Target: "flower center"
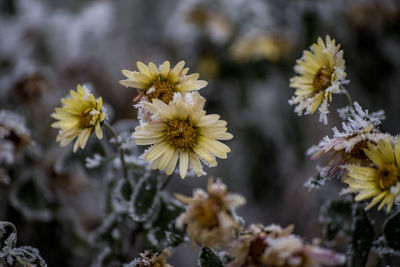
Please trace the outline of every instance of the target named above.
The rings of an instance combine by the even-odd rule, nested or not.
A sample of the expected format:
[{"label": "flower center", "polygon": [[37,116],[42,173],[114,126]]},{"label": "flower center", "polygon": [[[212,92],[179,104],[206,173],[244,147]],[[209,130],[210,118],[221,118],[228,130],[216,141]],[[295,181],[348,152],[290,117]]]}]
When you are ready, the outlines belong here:
[{"label": "flower center", "polygon": [[158,99],[162,101],[167,104],[172,100],[175,92],[175,84],[168,80],[160,78],[158,78],[152,82],[151,86],[147,89],[146,94],[147,97],[149,102],[151,102],[153,98],[154,99]]},{"label": "flower center", "polygon": [[350,155],[354,158],[362,160],[364,160],[368,159],[367,155],[365,154],[364,149],[368,148],[368,145],[369,141],[367,140],[361,140],[355,144],[350,152]]},{"label": "flower center", "polygon": [[171,145],[176,148],[186,151],[190,151],[194,146],[197,142],[198,132],[198,128],[191,123],[188,119],[184,120],[176,119],[177,120],[168,121],[165,135],[166,137],[166,141]]},{"label": "flower center", "polygon": [[90,113],[90,109],[87,110],[81,115],[80,120],[80,126],[83,128],[88,128],[92,126],[91,122],[92,118],[92,115]]},{"label": "flower center", "polygon": [[393,164],[388,164],[377,170],[377,175],[378,183],[381,189],[384,190],[388,189],[395,184],[398,180],[398,176],[399,172],[397,167]]},{"label": "flower center", "polygon": [[316,91],[321,91],[327,89],[331,84],[331,78],[332,74],[329,68],[330,67],[322,66],[316,73],[313,79],[313,86]]},{"label": "flower center", "polygon": [[219,221],[217,215],[222,209],[223,204],[220,198],[214,196],[210,196],[210,197],[199,205],[196,210],[196,217],[199,223],[203,226],[209,229],[212,229],[219,226]]}]

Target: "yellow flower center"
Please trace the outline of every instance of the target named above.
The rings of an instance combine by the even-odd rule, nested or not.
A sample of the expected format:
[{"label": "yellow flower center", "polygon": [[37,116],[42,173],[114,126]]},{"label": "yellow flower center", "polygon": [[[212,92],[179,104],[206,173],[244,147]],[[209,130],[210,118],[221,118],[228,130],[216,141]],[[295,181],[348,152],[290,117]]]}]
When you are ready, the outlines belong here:
[{"label": "yellow flower center", "polygon": [[166,141],[174,147],[185,151],[189,151],[196,145],[198,136],[198,129],[191,121],[187,119],[185,120],[178,119],[172,120],[167,122],[167,127],[165,131]]},{"label": "yellow flower center", "polygon": [[92,115],[90,113],[91,109],[87,109],[87,110],[83,112],[83,113],[80,117],[80,126],[83,128],[88,128],[94,126],[91,123],[92,119]]},{"label": "yellow flower center", "polygon": [[331,84],[331,78],[332,74],[329,67],[323,66],[322,66],[316,73],[313,79],[313,86],[316,91],[321,91],[327,89]]},{"label": "yellow flower center", "polygon": [[376,175],[378,183],[381,189],[384,190],[388,189],[395,184],[398,180],[399,171],[397,167],[393,164],[388,164],[377,170],[377,175]]},{"label": "yellow flower center", "polygon": [[219,221],[217,215],[222,209],[223,205],[221,198],[216,196],[210,196],[209,198],[202,203],[196,208],[195,213],[196,218],[201,225],[209,229],[211,229],[219,226]]},{"label": "yellow flower center", "polygon": [[162,101],[167,104],[172,100],[175,92],[175,84],[168,80],[166,79],[158,78],[152,82],[150,86],[147,90],[146,95],[148,99],[149,103],[150,102],[154,99],[158,99]]}]

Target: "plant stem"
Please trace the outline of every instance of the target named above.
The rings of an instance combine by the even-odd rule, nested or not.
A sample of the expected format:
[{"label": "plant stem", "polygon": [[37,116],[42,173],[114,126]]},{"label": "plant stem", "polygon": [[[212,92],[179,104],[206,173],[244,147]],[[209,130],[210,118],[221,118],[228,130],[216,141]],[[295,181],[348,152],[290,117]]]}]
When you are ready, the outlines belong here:
[{"label": "plant stem", "polygon": [[352,99],[348,91],[346,90],[344,90],[344,92],[349,103],[350,107],[354,106],[353,105]]},{"label": "plant stem", "polygon": [[162,190],[166,188],[166,187],[169,183],[171,180],[172,175],[168,175],[166,179],[164,181],[160,189]]},{"label": "plant stem", "polygon": [[123,148],[121,147],[122,145],[120,142],[117,134],[110,124],[107,123],[109,122],[104,122],[104,124],[106,127],[111,133],[115,139],[116,141],[117,147],[118,145],[120,159],[123,171],[124,178],[127,179],[128,179],[127,169],[125,159],[125,154]]}]

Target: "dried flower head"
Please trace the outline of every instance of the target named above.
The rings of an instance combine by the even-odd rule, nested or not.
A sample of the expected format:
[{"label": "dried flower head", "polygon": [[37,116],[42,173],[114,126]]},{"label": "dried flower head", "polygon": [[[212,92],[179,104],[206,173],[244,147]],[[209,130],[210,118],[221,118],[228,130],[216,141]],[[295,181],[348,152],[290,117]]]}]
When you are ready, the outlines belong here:
[{"label": "dried flower head", "polygon": [[186,212],[180,215],[177,220],[177,226],[182,228],[185,223],[187,226],[187,233],[192,240],[192,244],[197,243],[202,246],[205,246],[216,249],[227,246],[234,236],[236,231],[241,227],[235,218],[234,211],[235,208],[244,204],[245,200],[242,196],[228,192],[226,185],[222,183],[219,179],[214,182],[211,178],[208,180],[207,193],[200,189],[196,190],[192,198],[177,194],[175,198],[188,205]]},{"label": "dried flower head", "polygon": [[150,251],[145,251],[144,253],[140,253],[138,258],[137,258],[132,262],[128,264],[125,264],[124,267],[174,267],[171,265],[166,263],[166,259],[167,259],[169,255],[169,251],[165,248],[163,251],[158,254],[155,254]]},{"label": "dried flower head", "polygon": [[60,108],[55,108],[55,112],[51,116],[59,121],[52,124],[52,127],[60,129],[57,139],[62,147],[67,145],[77,136],[73,149],[75,153],[79,147],[84,148],[89,137],[94,130],[97,136],[100,140],[103,136],[101,128],[101,123],[106,119],[106,114],[102,109],[102,98],[100,97],[96,100],[93,94],[91,94],[88,88],[78,85],[76,91],[70,90],[70,97],[60,99],[64,106]]},{"label": "dried flower head", "polygon": [[142,122],[135,130],[133,134],[136,144],[141,145],[153,145],[144,153],[143,157],[148,161],[152,161],[152,168],[161,170],[165,169],[168,175],[172,174],[177,164],[178,154],[180,159],[179,165],[180,177],[185,178],[190,164],[197,176],[203,175],[201,160],[211,166],[217,166],[216,157],[225,159],[230,151],[229,147],[216,140],[228,140],[233,138],[232,134],[226,132],[226,121],[220,120],[218,114],[207,115],[203,108],[205,100],[197,93],[186,94],[184,99],[178,95],[174,101],[167,104],[155,98],[152,103],[145,102],[143,106],[153,114],[153,120],[149,122]]},{"label": "dried flower head", "polygon": [[120,84],[129,87],[137,88],[139,95],[135,100],[145,100],[150,102],[154,99],[158,99],[168,104],[172,101],[175,93],[184,93],[200,89],[206,86],[208,82],[198,79],[200,75],[197,73],[187,75],[189,68],[184,68],[185,62],[181,61],[174,67],[171,70],[169,61],[165,61],[158,69],[151,61],[147,66],[141,62],[137,62],[137,66],[140,72],[135,71],[123,70],[121,71],[128,79],[120,81]]},{"label": "dried flower head", "polygon": [[230,253],[235,259],[227,266],[232,267],[276,267],[280,266],[285,267],[316,267],[324,265],[333,266],[345,263],[345,256],[326,249],[321,248],[315,245],[306,245],[301,238],[291,234],[293,230],[293,225],[283,228],[277,225],[271,225],[267,227],[260,225],[251,225],[248,230],[241,235],[232,245]]},{"label": "dried flower head", "polygon": [[320,116],[319,120],[327,125],[328,101],[332,101],[332,94],[339,94],[343,92],[342,85],[346,83],[345,62],[343,58],[343,52],[340,48],[340,44],[336,46],[335,40],[326,35],[325,42],[319,37],[318,42],[313,44],[309,51],[305,50],[301,59],[297,60],[297,64],[294,69],[298,75],[294,77],[290,80],[290,87],[295,88],[295,95],[289,100],[289,104],[296,105],[295,110],[300,116],[305,109],[304,114],[311,114],[319,107]]},{"label": "dried flower head", "polygon": [[228,265],[229,267],[252,266],[260,266],[262,262],[262,257],[267,246],[265,242],[266,238],[274,238],[283,237],[288,235],[292,233],[295,226],[291,225],[285,228],[281,228],[280,226],[274,224],[266,227],[260,224],[251,224],[249,228],[238,237],[238,239],[233,242],[230,249],[230,255],[234,257],[234,260]]},{"label": "dried flower head", "polygon": [[274,239],[270,238],[266,239],[267,247],[262,257],[262,266],[275,267],[281,266],[284,267],[309,267],[332,266],[337,266],[345,263],[345,256],[336,252],[313,245],[304,244],[302,239],[294,235],[289,235],[287,236],[281,237]]},{"label": "dried flower head", "polygon": [[399,179],[400,173],[400,138],[398,138],[395,146],[392,139],[385,138],[380,140],[375,144],[368,143],[368,148],[364,149],[364,152],[369,159],[373,162],[372,166],[347,165],[348,176],[343,181],[349,185],[349,186],[345,192],[350,193],[357,192],[358,194],[355,198],[356,201],[360,201],[374,197],[366,208],[369,209],[379,203],[378,210],[382,209],[386,203],[386,212],[390,211],[394,202],[399,202],[400,198],[400,183]]},{"label": "dried flower head", "polygon": [[362,108],[357,102],[354,102],[353,106],[344,108],[338,110],[339,114],[344,120],[342,124],[343,131],[341,133],[335,126],[333,129],[333,138],[325,137],[321,140],[317,146],[311,147],[307,153],[311,155],[311,159],[317,159],[324,155],[333,154],[326,167],[320,169],[320,178],[341,178],[345,170],[344,165],[347,164],[357,164],[364,165],[368,164],[370,160],[363,151],[367,148],[369,143],[376,144],[376,142],[384,137],[389,137],[389,135],[381,133],[377,127],[384,118],[384,113],[381,111],[370,113]]},{"label": "dried flower head", "polygon": [[0,110],[0,164],[3,163],[12,164],[19,153],[22,149],[31,143],[30,131],[26,128],[25,123],[25,119],[21,116],[13,112],[6,110]]}]

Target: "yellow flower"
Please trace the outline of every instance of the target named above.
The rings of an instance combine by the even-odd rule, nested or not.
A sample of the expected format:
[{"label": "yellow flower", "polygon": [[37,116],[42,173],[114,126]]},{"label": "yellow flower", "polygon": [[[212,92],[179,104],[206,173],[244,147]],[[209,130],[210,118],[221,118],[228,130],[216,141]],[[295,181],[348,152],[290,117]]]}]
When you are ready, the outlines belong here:
[{"label": "yellow flower", "polygon": [[233,138],[232,134],[226,132],[226,121],[220,120],[218,114],[207,115],[203,108],[205,100],[197,93],[186,94],[185,98],[178,97],[175,102],[170,102],[168,105],[158,99],[154,99],[152,103],[148,102],[144,102],[144,108],[149,110],[153,115],[153,120],[149,122],[144,122],[136,128],[133,134],[136,144],[141,145],[154,145],[143,154],[144,158],[148,161],[152,161],[152,168],[161,170],[166,169],[166,173],[169,175],[174,171],[178,158],[178,153],[180,158],[179,169],[181,178],[185,177],[190,164],[197,176],[203,175],[202,165],[200,159],[211,166],[216,166],[217,164],[215,157],[225,159],[230,151],[229,147],[216,140],[228,140]]},{"label": "yellow flower", "polygon": [[233,58],[241,62],[250,60],[255,59],[266,59],[275,62],[277,61],[290,51],[290,44],[286,39],[273,36],[259,35],[259,36],[243,38],[238,41],[232,46],[231,51]]},{"label": "yellow flower", "polygon": [[52,124],[52,127],[61,129],[60,130],[56,140],[60,142],[60,146],[63,147],[70,143],[77,136],[73,149],[75,153],[79,147],[84,148],[89,137],[94,130],[97,136],[100,140],[103,136],[101,128],[101,123],[106,117],[106,113],[102,109],[102,98],[100,97],[96,100],[93,94],[91,94],[87,88],[80,85],[78,85],[76,91],[70,90],[70,98],[62,98],[61,101],[64,105],[60,108],[55,108],[55,112],[51,116],[59,121]]},{"label": "yellow flower", "polygon": [[320,116],[319,121],[327,124],[328,105],[328,100],[332,102],[332,94],[339,94],[343,92],[342,85],[346,83],[345,62],[343,58],[343,52],[340,48],[340,44],[336,46],[335,40],[326,35],[325,42],[319,37],[318,42],[313,44],[309,51],[305,50],[301,59],[297,60],[297,64],[294,69],[298,75],[294,77],[290,80],[290,87],[295,88],[295,95],[288,101],[292,105],[296,105],[295,110],[300,116],[304,110],[304,114],[312,114],[319,106]]},{"label": "yellow flower", "polygon": [[175,93],[177,92],[184,93],[200,89],[206,86],[207,82],[202,80],[198,80],[200,74],[196,73],[187,75],[189,68],[184,68],[185,62],[181,61],[174,67],[171,70],[169,61],[165,61],[158,70],[154,63],[150,62],[147,66],[141,62],[137,62],[137,66],[140,72],[126,70],[122,70],[122,72],[128,79],[120,81],[120,84],[129,87],[137,88],[139,93],[135,100],[143,99],[150,102],[154,99],[158,99],[167,104],[172,101]]},{"label": "yellow flower", "polygon": [[397,202],[400,197],[400,185],[399,181],[400,171],[400,137],[397,142],[394,148],[392,142],[388,139],[379,140],[376,145],[369,143],[368,148],[363,150],[367,156],[373,163],[373,167],[353,165],[347,165],[348,177],[343,180],[349,185],[347,193],[358,192],[358,194],[355,198],[356,201],[360,201],[374,197],[366,209],[369,209],[379,203],[378,210],[380,210],[386,203],[386,209],[389,213],[394,202]]},{"label": "yellow flower", "polygon": [[192,244],[197,243],[201,245],[216,249],[219,249],[228,245],[235,235],[235,232],[240,228],[240,224],[236,220],[233,212],[235,208],[244,204],[245,200],[242,196],[228,192],[226,185],[219,180],[214,181],[210,177],[207,187],[207,193],[198,188],[194,193],[192,198],[177,194],[175,198],[188,205],[186,212],[180,215],[177,219],[177,225],[180,229],[187,223],[187,233],[192,240]]}]

